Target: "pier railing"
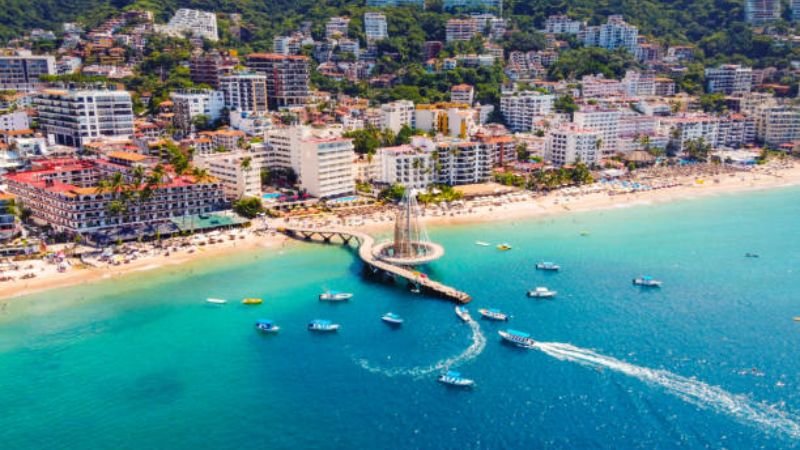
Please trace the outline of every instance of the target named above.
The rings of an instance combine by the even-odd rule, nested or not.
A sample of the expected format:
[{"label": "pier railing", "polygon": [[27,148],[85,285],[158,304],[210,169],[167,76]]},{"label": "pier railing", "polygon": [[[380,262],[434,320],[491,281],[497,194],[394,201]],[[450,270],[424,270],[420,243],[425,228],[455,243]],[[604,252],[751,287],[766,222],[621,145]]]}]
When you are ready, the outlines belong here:
[{"label": "pier railing", "polygon": [[416,271],[412,270],[407,267],[391,264],[377,257],[374,250],[376,243],[374,238],[369,234],[353,230],[332,228],[328,229],[299,228],[291,227],[279,227],[278,231],[292,238],[327,243],[340,243],[349,246],[353,241],[357,246],[359,257],[372,271],[381,271],[403,279],[426,291],[462,304],[468,303],[472,299],[467,293],[431,279]]}]

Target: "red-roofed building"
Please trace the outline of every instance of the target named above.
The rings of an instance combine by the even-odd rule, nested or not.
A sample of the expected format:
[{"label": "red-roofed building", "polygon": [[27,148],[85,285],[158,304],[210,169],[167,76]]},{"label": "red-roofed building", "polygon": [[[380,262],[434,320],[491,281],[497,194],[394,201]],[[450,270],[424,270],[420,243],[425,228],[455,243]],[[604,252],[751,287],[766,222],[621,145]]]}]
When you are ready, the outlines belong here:
[{"label": "red-roofed building", "polygon": [[[223,193],[216,179],[198,180],[192,177],[168,172],[159,184],[152,189],[148,195],[135,195],[144,191],[144,182],[136,186],[135,178],[130,161],[134,159],[144,161],[143,156],[131,153],[118,152],[110,159],[85,160],[77,159],[40,160],[33,162],[33,170],[5,175],[9,191],[30,209],[35,220],[51,226],[56,231],[79,234],[100,232],[123,226],[152,224],[187,215],[207,213],[219,208],[223,203]],[[99,182],[115,173],[122,173],[126,186],[115,190],[98,188]],[[134,200],[126,202],[122,200],[122,191],[134,193]],[[112,204],[119,205],[121,201],[123,209],[115,213]]]}]

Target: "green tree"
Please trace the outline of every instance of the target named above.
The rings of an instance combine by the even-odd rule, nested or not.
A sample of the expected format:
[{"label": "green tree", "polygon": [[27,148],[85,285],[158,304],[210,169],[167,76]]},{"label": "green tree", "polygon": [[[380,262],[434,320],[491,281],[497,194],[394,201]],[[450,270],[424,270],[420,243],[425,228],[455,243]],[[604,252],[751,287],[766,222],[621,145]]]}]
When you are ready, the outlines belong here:
[{"label": "green tree", "polygon": [[259,198],[249,197],[240,199],[234,202],[233,209],[238,215],[251,219],[256,217],[263,212],[263,206]]}]

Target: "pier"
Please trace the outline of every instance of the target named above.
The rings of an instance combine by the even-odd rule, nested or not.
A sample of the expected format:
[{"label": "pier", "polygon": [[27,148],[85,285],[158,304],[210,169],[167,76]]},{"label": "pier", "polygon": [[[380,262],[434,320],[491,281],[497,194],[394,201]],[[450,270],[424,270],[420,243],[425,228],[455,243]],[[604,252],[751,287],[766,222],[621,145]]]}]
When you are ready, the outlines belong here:
[{"label": "pier", "polygon": [[433,256],[443,256],[443,250],[436,250],[436,254],[417,259],[413,258],[404,259],[404,265],[393,264],[382,259],[376,250],[384,248],[386,244],[380,244],[376,246],[375,240],[371,235],[354,230],[340,229],[320,229],[285,227],[281,227],[276,230],[295,239],[333,244],[341,244],[349,246],[356,245],[359,257],[373,273],[382,272],[404,280],[430,293],[443,297],[461,304],[465,304],[471,301],[471,297],[467,293],[420,275],[420,273],[409,268],[415,262],[427,262]]}]

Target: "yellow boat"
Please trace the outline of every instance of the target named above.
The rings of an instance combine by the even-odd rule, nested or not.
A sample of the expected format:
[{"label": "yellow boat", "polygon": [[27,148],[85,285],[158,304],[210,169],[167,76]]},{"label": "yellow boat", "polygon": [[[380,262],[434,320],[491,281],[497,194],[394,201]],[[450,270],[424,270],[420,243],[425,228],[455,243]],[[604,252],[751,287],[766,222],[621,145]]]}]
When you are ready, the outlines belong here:
[{"label": "yellow boat", "polygon": [[242,300],[242,303],[248,305],[257,305],[263,303],[263,300],[260,298],[246,298]]},{"label": "yellow boat", "polygon": [[504,244],[499,244],[497,247],[499,250],[506,251],[511,249],[512,248],[509,244],[503,243]]},{"label": "yellow boat", "polygon": [[800,316],[795,316],[793,319],[794,321],[799,322],[800,322]]}]

